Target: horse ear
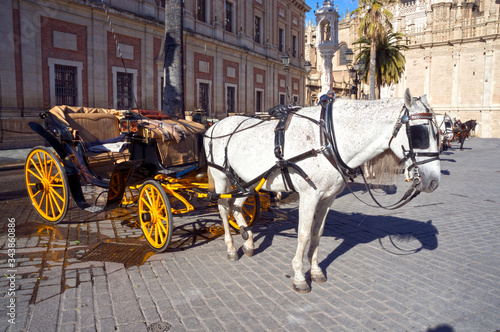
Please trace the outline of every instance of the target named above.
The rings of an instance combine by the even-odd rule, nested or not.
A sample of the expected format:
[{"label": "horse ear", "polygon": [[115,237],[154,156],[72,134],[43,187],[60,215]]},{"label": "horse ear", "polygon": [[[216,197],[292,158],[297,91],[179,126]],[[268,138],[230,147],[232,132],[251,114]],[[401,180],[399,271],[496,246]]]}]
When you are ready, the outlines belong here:
[{"label": "horse ear", "polygon": [[409,109],[411,108],[412,100],[412,96],[410,92],[409,88],[407,88],[404,95],[404,100],[406,108]]},{"label": "horse ear", "polygon": [[427,100],[427,95],[425,94],[423,95],[422,95],[420,99],[425,105],[429,106],[428,99]]}]

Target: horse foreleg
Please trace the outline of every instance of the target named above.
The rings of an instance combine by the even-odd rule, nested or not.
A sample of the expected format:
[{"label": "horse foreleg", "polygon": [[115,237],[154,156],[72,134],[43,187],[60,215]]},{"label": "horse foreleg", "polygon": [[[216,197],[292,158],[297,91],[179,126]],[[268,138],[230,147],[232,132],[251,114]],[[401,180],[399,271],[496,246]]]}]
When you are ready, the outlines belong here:
[{"label": "horse foreleg", "polygon": [[232,236],[230,232],[229,220],[228,220],[230,209],[230,204],[228,199],[220,199],[218,204],[219,210],[223,223],[224,230],[225,236],[225,241],[227,248],[227,255],[228,259],[233,260],[238,260],[238,255],[235,247],[233,241]]},{"label": "horse foreleg", "polygon": [[248,228],[247,229],[248,225],[242,213],[243,205],[247,198],[238,198],[234,201],[232,212],[235,219],[240,229],[240,232],[242,236],[244,241],[243,248],[244,253],[249,256],[253,256],[254,252],[254,246],[253,235],[252,231]]},{"label": "horse foreleg", "polygon": [[330,207],[333,203],[333,199],[331,199],[318,205],[312,227],[311,239],[309,247],[308,256],[309,261],[311,265],[311,281],[322,283],[327,281],[325,274],[319,266],[318,261],[318,251],[320,239],[323,233],[325,221]]},{"label": "horse foreleg", "polygon": [[303,265],[303,259],[305,248],[310,238],[311,232],[311,228],[314,218],[317,202],[312,202],[305,197],[310,197],[307,192],[300,195],[299,214],[298,239],[297,250],[292,262],[292,266],[294,271],[293,289],[299,292],[310,292],[310,285],[306,282],[304,274],[302,271]]}]

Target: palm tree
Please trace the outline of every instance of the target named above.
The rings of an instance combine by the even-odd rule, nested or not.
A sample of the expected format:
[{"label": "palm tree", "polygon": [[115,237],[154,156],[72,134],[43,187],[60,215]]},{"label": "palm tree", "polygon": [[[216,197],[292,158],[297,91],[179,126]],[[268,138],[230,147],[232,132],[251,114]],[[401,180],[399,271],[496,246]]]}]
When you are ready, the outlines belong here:
[{"label": "palm tree", "polygon": [[164,63],[164,95],[162,103],[163,110],[166,114],[175,118],[184,118],[184,97],[183,93],[184,89],[183,74],[183,39],[182,0],[166,0],[165,7],[165,48],[164,52],[165,56]]},{"label": "palm tree", "polygon": [[[380,96],[380,90],[382,86],[399,83],[404,72],[406,60],[402,52],[408,50],[407,46],[403,44],[404,35],[401,33],[389,31],[378,42],[376,48],[376,54],[375,75],[373,75],[376,81],[378,96]],[[371,41],[365,37],[361,37],[353,44],[358,44],[361,46],[361,50],[356,57],[356,61],[364,61],[369,64],[365,68],[363,74],[363,80],[366,84],[368,77],[371,77],[371,65],[369,61],[371,58]]]},{"label": "palm tree", "polygon": [[392,26],[389,20],[393,17],[392,13],[383,7],[398,1],[396,0],[359,0],[359,7],[351,13],[358,16],[360,21],[359,26],[358,33],[360,37],[365,37],[371,41],[371,48],[369,65],[370,71],[369,80],[370,78],[370,99],[375,99],[375,80],[376,46],[378,42],[386,33],[386,31],[392,28]]}]

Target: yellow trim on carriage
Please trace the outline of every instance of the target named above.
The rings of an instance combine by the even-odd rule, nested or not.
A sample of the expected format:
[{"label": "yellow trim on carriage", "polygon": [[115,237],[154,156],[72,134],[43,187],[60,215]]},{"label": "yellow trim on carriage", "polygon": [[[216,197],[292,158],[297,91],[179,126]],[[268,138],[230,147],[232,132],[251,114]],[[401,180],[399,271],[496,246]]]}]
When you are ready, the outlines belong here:
[{"label": "yellow trim on carriage", "polygon": [[255,191],[259,192],[262,187],[266,181],[266,178],[262,178],[261,180],[255,189]]}]

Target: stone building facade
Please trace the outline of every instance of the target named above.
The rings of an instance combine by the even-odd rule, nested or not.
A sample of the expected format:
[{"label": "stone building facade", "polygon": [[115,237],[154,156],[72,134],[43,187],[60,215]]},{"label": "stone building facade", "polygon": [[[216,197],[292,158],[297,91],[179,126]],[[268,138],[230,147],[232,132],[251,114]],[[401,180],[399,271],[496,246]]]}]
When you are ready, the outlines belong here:
[{"label": "stone building facade", "polygon": [[[3,36],[0,55],[0,149],[16,148],[38,144],[38,138],[30,132],[27,123],[38,119],[39,112],[59,104],[122,109],[132,108],[161,109],[164,58],[165,12],[165,0],[105,0],[105,7],[100,0],[6,0],[0,2],[0,31]],[[222,118],[231,113],[251,114],[268,109],[276,104],[294,101],[303,105],[305,92],[304,27],[305,13],[310,10],[303,0],[184,0],[184,86],[185,110],[205,109],[210,117]],[[290,58],[290,66],[285,69],[281,59],[286,52]]]},{"label": "stone building facade", "polygon": [[[413,95],[427,94],[434,110],[439,113],[447,113],[462,120],[476,119],[479,123],[476,132],[479,137],[500,137],[500,4],[492,0],[478,0],[474,1],[460,0],[420,0],[409,2],[403,2],[388,9],[394,14],[393,25],[395,30],[404,33],[409,50],[405,52],[406,64],[404,76],[400,84],[382,88],[381,97],[402,97],[406,88],[410,88]],[[357,38],[357,19],[347,12],[339,23],[339,50],[334,58],[333,69],[337,91],[347,96],[345,92],[352,83],[348,75],[348,68],[342,61],[346,59],[341,50],[351,48],[356,54],[358,50],[352,45]],[[315,53],[313,30],[310,24],[306,29],[306,55]],[[312,92],[307,92],[309,98],[314,96]],[[362,86],[361,91],[366,92],[367,88]],[[311,83],[313,75],[307,82]],[[363,95],[360,90],[359,97]]]}]

